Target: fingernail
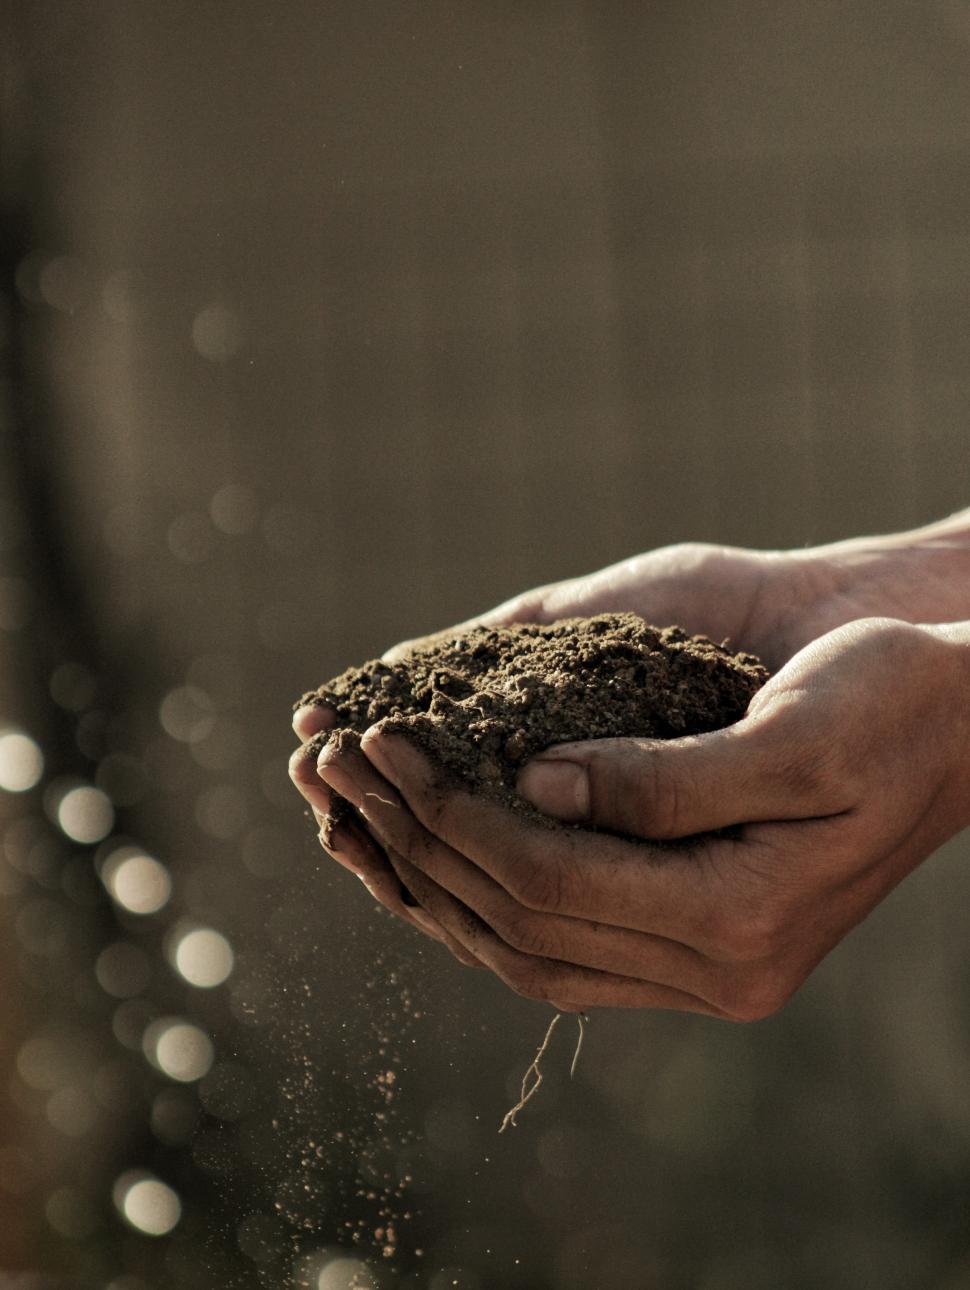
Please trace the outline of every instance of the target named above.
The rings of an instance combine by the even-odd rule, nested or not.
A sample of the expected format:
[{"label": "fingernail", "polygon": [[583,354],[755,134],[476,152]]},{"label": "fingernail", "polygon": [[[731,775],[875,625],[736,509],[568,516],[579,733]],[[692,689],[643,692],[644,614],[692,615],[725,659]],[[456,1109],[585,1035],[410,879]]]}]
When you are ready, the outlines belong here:
[{"label": "fingernail", "polygon": [[322,760],[317,762],[317,773],[331,789],[352,800],[354,784],[352,779],[342,770],[335,767],[332,762]]},{"label": "fingernail", "polygon": [[520,773],[517,783],[518,792],[544,813],[568,821],[578,821],[588,818],[590,801],[589,781],[585,767],[573,762],[536,758],[526,765]]},{"label": "fingernail", "polygon": [[294,711],[292,719],[292,725],[297,734],[300,733],[299,728],[306,720],[308,716],[313,710],[311,705],[302,705]]}]

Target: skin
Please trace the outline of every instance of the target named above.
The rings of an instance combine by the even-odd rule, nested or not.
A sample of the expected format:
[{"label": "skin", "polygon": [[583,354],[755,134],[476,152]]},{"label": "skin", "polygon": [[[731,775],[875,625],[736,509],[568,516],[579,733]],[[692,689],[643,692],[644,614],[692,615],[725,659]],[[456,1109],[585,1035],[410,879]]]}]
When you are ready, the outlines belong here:
[{"label": "skin", "polygon": [[[354,803],[367,825],[338,828],[329,849],[393,911],[446,944],[462,962],[488,967],[517,992],[571,1011],[606,1006],[675,1008],[745,1021],[767,1017],[786,1002],[818,962],[911,870],[970,821],[970,514],[916,532],[788,553],[693,545],[658,550],[583,578],[530,591],[474,622],[550,621],[565,616],[628,608],[654,622],[673,622],[753,649],[776,671],[741,721],[726,730],[673,741],[605,740],[555,746],[522,770],[518,789],[544,812],[577,827],[552,831],[465,792],[441,788],[427,759],[402,736],[371,728],[357,753],[326,749],[317,763],[300,747],[290,766],[294,781],[321,819],[335,790]],[[302,709],[293,723],[302,740],[333,721],[326,709]],[[591,830],[590,825],[644,839],[634,842]],[[419,905],[403,903],[402,882]]]}]

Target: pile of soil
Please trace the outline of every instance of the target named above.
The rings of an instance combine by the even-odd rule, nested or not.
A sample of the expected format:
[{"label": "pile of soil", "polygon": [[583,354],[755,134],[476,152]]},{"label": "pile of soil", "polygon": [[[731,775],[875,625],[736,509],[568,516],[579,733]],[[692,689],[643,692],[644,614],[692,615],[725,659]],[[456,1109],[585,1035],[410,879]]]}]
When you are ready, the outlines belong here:
[{"label": "pile of soil", "polygon": [[350,669],[301,698],[297,705],[326,704],[338,714],[336,728],[316,740],[321,748],[329,739],[352,744],[373,723],[387,718],[387,727],[408,735],[435,760],[446,780],[501,799],[514,808],[534,813],[513,788],[519,768],[528,758],[554,744],[576,740],[636,736],[664,739],[709,731],[733,723],[743,715],[752,696],[769,677],[766,668],[753,654],[734,653],[702,636],[692,636],[679,627],[654,628],[633,614],[622,613],[536,624],[473,628],[454,636],[434,638],[397,663],[375,660]]}]

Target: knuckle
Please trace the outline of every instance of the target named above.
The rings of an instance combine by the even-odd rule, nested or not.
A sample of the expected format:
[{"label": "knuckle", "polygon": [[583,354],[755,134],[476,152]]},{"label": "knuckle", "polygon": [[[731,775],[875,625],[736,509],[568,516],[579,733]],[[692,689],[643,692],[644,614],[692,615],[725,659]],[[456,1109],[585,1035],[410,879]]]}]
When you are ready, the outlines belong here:
[{"label": "knuckle", "polygon": [[856,801],[865,772],[865,765],[847,741],[820,738],[816,731],[804,729],[803,713],[799,705],[791,701],[779,701],[761,718],[757,737],[770,739],[773,752],[771,771],[772,779],[782,793],[795,804],[810,807],[816,813],[823,811],[834,813],[846,809]]},{"label": "knuckle", "polygon": [[523,958],[507,965],[503,973],[503,979],[518,995],[542,1002],[551,1002],[551,995],[555,993],[555,988],[547,973],[538,960]]},{"label": "knuckle", "polygon": [[530,910],[540,912],[554,912],[561,908],[565,893],[565,886],[562,872],[558,864],[542,865],[535,863],[524,863],[516,870],[510,893],[516,900]]},{"label": "knuckle", "polygon": [[517,912],[496,917],[492,922],[493,928],[509,946],[525,954],[543,958],[555,957],[551,940],[540,919],[530,912],[522,913]]},{"label": "knuckle", "polygon": [[744,1023],[752,1023],[766,1019],[781,1010],[791,997],[793,990],[789,988],[771,972],[761,972],[751,976],[727,992],[727,996],[721,1004],[734,1020]]},{"label": "knuckle", "polygon": [[751,909],[743,911],[724,909],[713,914],[711,933],[715,946],[731,961],[741,963],[761,961],[770,956],[775,950],[780,933],[779,923],[772,911]]},{"label": "knuckle", "polygon": [[412,806],[430,833],[439,834],[443,826],[446,826],[448,815],[448,804],[447,800],[440,791],[419,789],[416,793],[412,793]]},{"label": "knuckle", "polygon": [[288,762],[288,770],[289,776],[294,782],[299,783],[309,778],[311,773],[315,776],[312,758],[308,756],[306,746],[302,745],[293,751]]},{"label": "knuckle", "polygon": [[786,790],[798,800],[828,803],[833,794],[851,792],[858,766],[846,757],[841,742],[836,740],[827,744],[803,743],[791,747],[788,755],[779,766],[779,774]]},{"label": "knuckle", "polygon": [[683,817],[683,806],[690,787],[682,782],[680,776],[665,774],[662,769],[662,760],[655,748],[648,751],[642,761],[636,796],[638,805],[638,812],[644,828],[652,835],[661,838],[676,836],[679,831],[679,822]]},{"label": "knuckle", "polygon": [[400,832],[394,841],[401,853],[423,873],[433,877],[437,870],[435,845],[432,837],[413,821],[407,820],[403,826],[399,825]]},{"label": "knuckle", "polygon": [[686,832],[683,826],[689,804],[697,799],[695,785],[683,763],[678,763],[677,773],[671,773],[669,754],[654,742],[641,741],[638,746],[632,781],[608,773],[597,787],[594,761],[591,779],[595,793],[598,786],[600,799],[595,806],[603,808],[606,818],[623,819],[629,829],[644,837],[659,839],[677,838]]}]

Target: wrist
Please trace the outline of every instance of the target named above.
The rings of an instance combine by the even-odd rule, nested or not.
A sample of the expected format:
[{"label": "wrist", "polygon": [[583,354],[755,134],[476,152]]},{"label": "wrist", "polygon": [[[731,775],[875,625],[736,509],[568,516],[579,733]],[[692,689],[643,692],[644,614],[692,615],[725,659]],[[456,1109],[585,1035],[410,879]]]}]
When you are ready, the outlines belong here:
[{"label": "wrist", "polygon": [[922,625],[923,629],[943,647],[948,659],[947,678],[945,692],[947,699],[946,710],[951,716],[953,724],[954,786],[953,797],[958,829],[970,827],[970,621]]}]

